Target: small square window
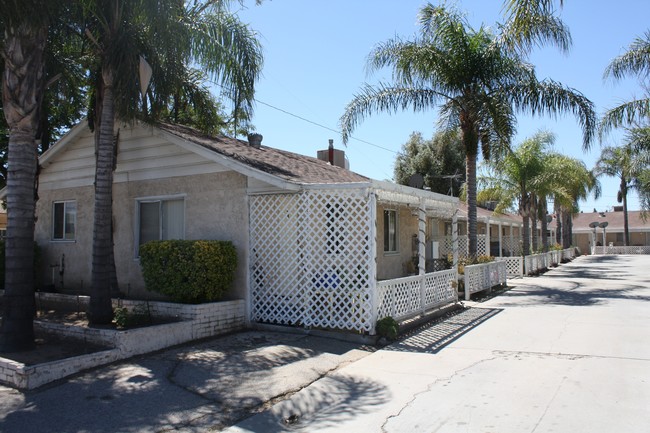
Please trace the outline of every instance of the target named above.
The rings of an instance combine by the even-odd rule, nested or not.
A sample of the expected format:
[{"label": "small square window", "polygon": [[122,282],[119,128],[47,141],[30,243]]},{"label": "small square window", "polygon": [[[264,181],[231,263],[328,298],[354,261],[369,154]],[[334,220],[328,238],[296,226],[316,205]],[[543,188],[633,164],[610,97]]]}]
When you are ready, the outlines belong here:
[{"label": "small square window", "polygon": [[394,210],[384,210],[384,252],[397,252],[397,212]]},{"label": "small square window", "polygon": [[75,240],[76,224],[76,201],[62,201],[53,203],[53,228],[52,239],[55,240],[68,241]]}]

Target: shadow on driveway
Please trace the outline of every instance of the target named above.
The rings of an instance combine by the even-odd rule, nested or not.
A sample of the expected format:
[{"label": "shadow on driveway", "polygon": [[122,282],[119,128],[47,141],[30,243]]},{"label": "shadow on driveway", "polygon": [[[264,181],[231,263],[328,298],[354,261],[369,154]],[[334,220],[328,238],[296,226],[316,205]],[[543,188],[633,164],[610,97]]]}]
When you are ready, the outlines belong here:
[{"label": "shadow on driveway", "polygon": [[384,350],[407,352],[431,353],[436,354],[446,346],[482,323],[498,314],[503,309],[479,308],[467,308],[445,319],[418,328],[401,337],[398,341],[384,348]]}]

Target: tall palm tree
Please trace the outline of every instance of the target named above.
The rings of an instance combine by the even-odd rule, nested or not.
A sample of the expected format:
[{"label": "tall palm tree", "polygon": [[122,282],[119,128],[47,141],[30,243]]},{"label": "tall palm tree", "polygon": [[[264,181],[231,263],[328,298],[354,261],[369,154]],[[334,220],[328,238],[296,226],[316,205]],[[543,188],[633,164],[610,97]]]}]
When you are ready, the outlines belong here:
[{"label": "tall palm tree", "polygon": [[[611,78],[618,80],[630,75],[636,75],[642,78],[647,78],[650,74],[650,29],[643,36],[635,39],[625,53],[612,60],[605,70],[604,75],[605,79]],[[644,123],[650,115],[650,97],[646,97],[629,101],[607,111],[601,120],[600,127],[601,135],[607,133],[612,129],[624,126],[634,126]]]},{"label": "tall palm tree", "polygon": [[108,323],[112,318],[111,296],[112,248],[112,175],[115,163],[116,144],[115,119],[130,121],[141,115],[140,94],[136,79],[141,60],[144,56],[154,71],[148,94],[147,117],[156,117],[157,109],[165,105],[171,96],[178,95],[183,86],[188,64],[199,64],[213,78],[219,80],[222,86],[235,101],[235,109],[252,110],[254,84],[261,70],[261,50],[252,32],[227,10],[225,1],[180,2],[175,0],[83,0],[89,23],[86,33],[93,44],[97,61],[96,110],[96,165],[91,298],[89,308],[89,320],[94,323]]},{"label": "tall palm tree", "polygon": [[[578,201],[587,197],[593,191],[597,199],[600,194],[600,186],[592,173],[581,160],[555,153],[549,155],[546,161],[546,171],[550,172],[551,178],[549,184],[545,186],[545,198],[553,201],[554,209],[557,219],[556,229],[559,233],[561,244],[566,248],[570,248],[571,240],[572,215],[578,210]],[[544,244],[545,252],[548,248],[548,243]],[[547,231],[543,228],[543,234]],[[545,218],[546,212],[542,214]]]},{"label": "tall palm tree", "polygon": [[617,201],[623,204],[624,220],[624,245],[629,246],[628,204],[627,201],[628,191],[641,188],[641,197],[646,196],[647,192],[644,190],[647,173],[650,166],[650,156],[648,150],[643,150],[639,151],[637,144],[634,140],[635,134],[633,129],[626,134],[626,138],[622,146],[618,147],[606,147],[602,148],[600,156],[593,170],[594,176],[598,177],[605,176],[618,178],[619,182],[619,189],[617,195]]},{"label": "tall palm tree", "polygon": [[525,140],[515,149],[506,155],[502,160],[492,163],[492,176],[485,176],[480,179],[482,187],[478,197],[480,201],[497,201],[496,212],[502,212],[516,205],[523,224],[522,234],[523,256],[531,253],[530,239],[530,222],[537,217],[533,209],[533,203],[538,186],[546,181],[545,164],[545,150],[555,141],[552,133],[540,132],[530,138]]},{"label": "tall palm tree", "polygon": [[35,139],[40,119],[42,97],[45,86],[44,57],[47,40],[51,6],[44,1],[0,1],[0,20],[4,35],[1,46],[4,66],[2,76],[2,97],[3,109],[9,131],[7,187],[7,211],[8,215],[5,266],[5,289],[0,337],[0,345],[3,351],[27,350],[34,347],[33,315],[34,311],[33,251],[35,214],[35,193],[37,166],[37,148]]},{"label": "tall palm tree", "polygon": [[397,38],[379,45],[369,55],[368,68],[371,72],[387,66],[392,68],[394,84],[366,85],[347,106],[341,120],[342,138],[345,143],[357,124],[366,116],[379,112],[411,108],[415,111],[422,111],[438,107],[441,123],[448,127],[459,127],[466,157],[468,210],[469,255],[477,255],[476,189],[476,162],[480,145],[485,160],[506,150],[514,132],[516,111],[538,114],[571,111],[577,116],[583,128],[585,148],[591,143],[596,122],[592,103],[580,93],[551,80],[539,81],[532,66],[523,61],[521,57],[502,43],[486,28],[472,29],[464,17],[457,12],[428,4],[420,10],[420,37],[412,42]]}]

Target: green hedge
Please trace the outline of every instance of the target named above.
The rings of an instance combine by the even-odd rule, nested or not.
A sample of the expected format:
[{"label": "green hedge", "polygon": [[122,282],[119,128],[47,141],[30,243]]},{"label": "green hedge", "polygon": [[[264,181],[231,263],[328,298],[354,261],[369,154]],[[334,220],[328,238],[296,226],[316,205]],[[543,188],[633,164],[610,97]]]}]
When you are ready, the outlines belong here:
[{"label": "green hedge", "polygon": [[231,287],[237,265],[237,257],[235,248],[230,241],[185,240],[149,241],[140,247],[140,262],[147,290],[164,294],[176,302],[189,303],[196,303],[216,301],[220,300]]},{"label": "green hedge", "polygon": [[[40,246],[34,241],[34,288],[36,289],[41,287],[42,283],[42,276],[40,271],[42,260],[42,255]],[[0,239],[0,288],[4,290],[5,278],[5,239]]]}]

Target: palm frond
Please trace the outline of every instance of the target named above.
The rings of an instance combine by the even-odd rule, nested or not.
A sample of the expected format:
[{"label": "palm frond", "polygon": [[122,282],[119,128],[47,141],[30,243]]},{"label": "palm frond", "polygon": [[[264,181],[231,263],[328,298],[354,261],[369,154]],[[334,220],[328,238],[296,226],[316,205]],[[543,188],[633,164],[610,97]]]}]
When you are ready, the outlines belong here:
[{"label": "palm frond", "polygon": [[650,114],[650,98],[644,99],[637,99],[627,102],[607,111],[601,118],[598,128],[598,132],[601,139],[613,129],[626,125],[632,125],[643,122]]},{"label": "palm frond", "polygon": [[616,57],[606,68],[604,72],[604,78],[622,79],[629,74],[635,74],[644,77],[650,76],[650,31],[647,31],[643,36],[635,39],[624,54]]},{"label": "palm frond", "polygon": [[340,121],[343,142],[347,143],[351,133],[360,122],[366,117],[374,113],[379,112],[395,113],[400,110],[412,109],[415,112],[427,110],[434,106],[439,99],[445,97],[432,89],[394,87],[382,84],[375,87],[368,85],[364,86],[361,90],[346,107],[345,112]]}]

